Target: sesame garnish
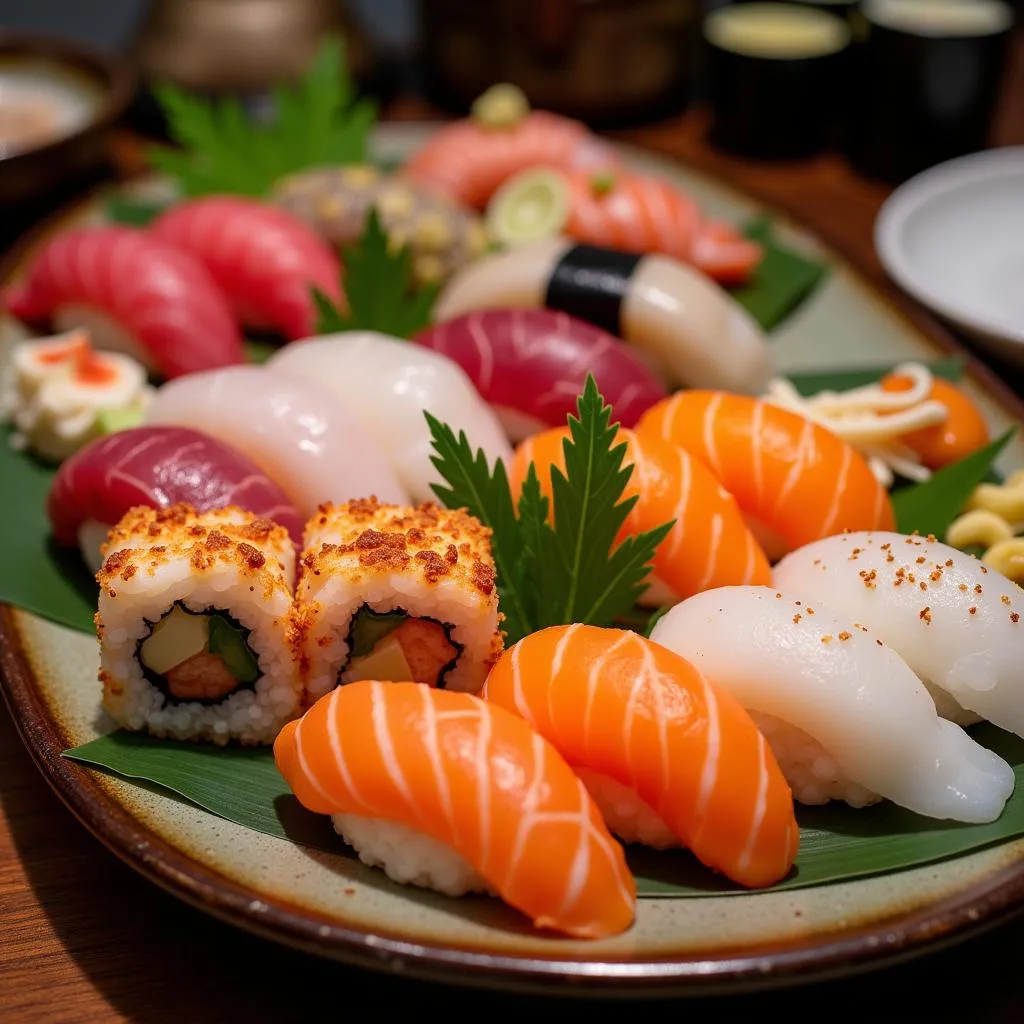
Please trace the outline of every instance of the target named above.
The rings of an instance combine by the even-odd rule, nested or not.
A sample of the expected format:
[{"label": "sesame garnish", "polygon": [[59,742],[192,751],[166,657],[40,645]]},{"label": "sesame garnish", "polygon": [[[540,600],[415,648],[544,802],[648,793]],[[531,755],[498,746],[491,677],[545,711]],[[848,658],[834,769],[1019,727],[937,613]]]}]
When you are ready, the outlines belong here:
[{"label": "sesame garnish", "polygon": [[838,634],[840,641],[846,641],[852,638],[852,634],[846,631],[843,631]]},{"label": "sesame garnish", "polygon": [[812,564],[816,566],[821,565],[822,560],[820,559],[815,559]]},{"label": "sesame garnish", "polygon": [[952,568],[954,565],[954,560],[950,558],[945,561],[944,565],[948,568]]},{"label": "sesame garnish", "polygon": [[775,595],[776,599],[782,599],[783,595],[780,593],[778,591]]},{"label": "sesame garnish", "polygon": [[1010,614],[1010,619],[1012,623],[1017,624],[1019,621],[1020,617],[1019,613],[1014,612]]},{"label": "sesame garnish", "polygon": [[968,585],[964,583],[960,584],[958,589],[962,592],[967,592],[969,589]]},{"label": "sesame garnish", "polygon": [[927,624],[931,623],[932,619],[930,607],[926,606],[927,607],[923,608],[919,614],[919,618]]},{"label": "sesame garnish", "polygon": [[971,606],[968,610],[969,614],[973,616],[974,615],[976,615],[977,611],[977,607],[975,606]]},{"label": "sesame garnish", "polygon": [[937,539],[934,534],[929,533],[926,538],[927,542],[931,543],[935,543]]},{"label": "sesame garnish", "polygon": [[797,606],[798,607],[802,605],[802,603],[800,600],[796,600],[794,603],[796,607]]},{"label": "sesame garnish", "polygon": [[876,570],[862,570],[859,574],[863,581],[867,589],[875,589],[875,584],[874,582],[877,576]]},{"label": "sesame garnish", "polygon": [[941,579],[943,575],[942,568],[937,569],[930,574],[929,579],[934,583],[938,583]]},{"label": "sesame garnish", "polygon": [[1011,600],[1008,595],[1001,595],[1000,600],[1005,605],[1011,605]]},{"label": "sesame garnish", "polygon": [[979,567],[980,571],[984,574],[988,574],[988,569],[982,564],[980,564]]},{"label": "sesame garnish", "polygon": [[876,639],[876,641],[875,641],[878,646],[884,646],[882,641],[880,639]]},{"label": "sesame garnish", "polygon": [[854,627],[859,630],[863,632],[868,632],[868,627],[862,624],[858,623],[854,623]]},{"label": "sesame garnish", "polygon": [[980,584],[976,584],[974,588],[974,593],[979,595],[982,594],[983,590],[982,586]]},{"label": "sesame garnish", "polygon": [[802,617],[799,613],[795,613],[792,619],[793,624],[797,624],[801,621]]},{"label": "sesame garnish", "polygon": [[806,614],[811,615],[816,614],[814,613],[814,609],[808,606],[806,609]]},{"label": "sesame garnish", "polygon": [[919,588],[923,591],[927,591],[928,587],[927,583],[923,581],[922,580],[919,584]]},{"label": "sesame garnish", "polygon": [[822,643],[827,645],[832,641],[833,637],[830,633],[820,638]]},{"label": "sesame garnish", "polygon": [[925,563],[926,562],[926,558],[924,556],[920,556],[915,560],[916,564],[921,565]]}]

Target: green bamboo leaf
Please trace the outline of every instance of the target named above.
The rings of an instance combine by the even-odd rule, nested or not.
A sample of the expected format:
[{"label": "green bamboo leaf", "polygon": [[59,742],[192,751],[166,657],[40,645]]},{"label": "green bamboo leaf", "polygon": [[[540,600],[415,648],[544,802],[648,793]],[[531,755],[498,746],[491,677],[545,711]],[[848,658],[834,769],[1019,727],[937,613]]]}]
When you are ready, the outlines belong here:
[{"label": "green bamboo leaf", "polygon": [[985,447],[958,461],[937,471],[926,481],[901,488],[892,493],[892,501],[899,533],[911,533],[916,531],[923,535],[933,535],[940,539],[944,538],[950,524],[961,514],[969,497],[990,472],[995,461],[1017,429],[1012,428]]},{"label": "green bamboo leaf", "polygon": [[[921,817],[886,801],[861,810],[835,803],[820,807],[797,807],[801,835],[800,852],[793,872],[770,890],[792,890],[889,873],[933,863],[1024,836],[1024,741],[987,724],[968,730],[977,741],[1003,757],[1014,769],[1017,785],[999,820],[987,825],[965,825]],[[304,810],[291,794],[275,766],[270,748],[218,747],[177,742],[118,731],[63,753],[75,761],[177,794],[204,810],[259,832],[327,852],[348,854],[348,847],[332,832],[328,818]],[[632,846],[626,850],[640,896],[668,898],[738,895],[746,891],[702,867],[687,851],[660,851]]]}]

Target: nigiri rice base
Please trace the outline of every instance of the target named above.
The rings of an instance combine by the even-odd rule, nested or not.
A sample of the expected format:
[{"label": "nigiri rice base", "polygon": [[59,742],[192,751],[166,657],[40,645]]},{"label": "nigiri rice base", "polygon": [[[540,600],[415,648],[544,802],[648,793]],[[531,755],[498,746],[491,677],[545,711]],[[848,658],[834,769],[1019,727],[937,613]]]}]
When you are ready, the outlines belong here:
[{"label": "nigiri rice base", "polygon": [[769,744],[796,801],[809,805],[821,805],[833,800],[840,800],[855,808],[861,808],[880,801],[882,797],[845,777],[839,764],[819,742],[801,729],[772,715],[748,709],[751,717]]},{"label": "nigiri rice base", "polygon": [[496,895],[495,891],[460,854],[449,846],[409,826],[384,819],[373,819],[354,814],[339,813],[331,816],[335,830],[357,853],[364,864],[382,869],[394,882],[428,888],[455,897],[475,892]]},{"label": "nigiri rice base", "polygon": [[626,843],[637,843],[659,849],[666,849],[680,846],[680,840],[668,827],[658,814],[629,787],[606,775],[587,769],[575,767],[574,772],[584,784],[601,813],[608,828]]}]

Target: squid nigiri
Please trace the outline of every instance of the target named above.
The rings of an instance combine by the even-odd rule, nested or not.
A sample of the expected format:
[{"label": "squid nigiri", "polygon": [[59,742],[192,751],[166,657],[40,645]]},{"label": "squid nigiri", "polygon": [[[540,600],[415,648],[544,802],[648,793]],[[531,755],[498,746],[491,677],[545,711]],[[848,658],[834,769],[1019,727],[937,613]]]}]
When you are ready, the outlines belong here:
[{"label": "squid nigiri", "polygon": [[762,331],[747,311],[709,277],[669,256],[633,254],[579,244],[559,236],[525,244],[481,257],[455,275],[440,294],[432,316],[437,324],[472,311],[497,307],[545,308],[559,310],[588,321],[631,344],[666,385],[721,388],[742,393],[761,394],[775,375],[773,360]]},{"label": "squid nigiri", "polygon": [[566,168],[613,168],[621,165],[621,159],[613,148],[580,122],[546,111],[531,111],[524,95],[512,85],[494,86],[475,101],[472,117],[445,126],[432,134],[428,142],[412,157],[403,170],[405,176],[421,185],[472,208],[483,209],[494,192],[505,180],[522,170],[536,166],[552,166]]},{"label": "squid nigiri", "polygon": [[431,485],[443,481],[430,460],[433,452],[425,410],[446,423],[457,433],[464,430],[474,450],[483,448],[491,462],[500,458],[507,465],[513,454],[495,413],[484,402],[461,367],[443,355],[376,332],[356,331],[314,338],[281,349],[267,362],[267,369],[321,386],[332,393],[358,420],[386,454],[399,480],[417,502],[435,498]]},{"label": "squid nigiri", "polygon": [[561,171],[550,168],[533,168],[507,180],[492,198],[487,211],[489,231],[496,240],[513,244],[562,233],[582,243],[634,252],[666,254],[692,266],[722,284],[735,285],[747,282],[761,261],[763,248],[745,237],[728,223],[704,220],[696,201],[670,182],[654,176],[600,171]]},{"label": "squid nigiri", "polygon": [[854,448],[808,418],[755,398],[716,391],[682,391],[646,411],[636,429],[641,436],[656,436],[681,447],[707,466],[736,500],[771,561],[806,543],[846,530],[894,528],[894,515],[889,495],[875,477],[866,461]]},{"label": "squid nigiri", "polygon": [[192,505],[198,513],[233,505],[284,526],[299,547],[302,542],[303,520],[285,495],[251,460],[220,441],[193,430],[177,427],[141,427],[119,431],[93,441],[61,464],[48,493],[46,509],[56,543],[78,548],[94,573],[103,564],[100,549],[111,529],[131,508],[144,505],[159,509],[182,503]]},{"label": "squid nigiri", "polygon": [[25,280],[8,287],[0,302],[11,314],[33,326],[50,323],[60,331],[86,327],[96,347],[125,352],[166,378],[245,362],[242,339],[227,298],[204,266],[191,254],[139,230],[125,227],[108,226],[79,228],[63,232],[41,246],[31,262]]},{"label": "squid nigiri", "polygon": [[666,396],[665,388],[628,346],[595,326],[556,310],[512,309],[483,310],[449,320],[423,331],[413,340],[456,361],[469,376],[482,396],[495,410],[514,444],[546,428],[566,424],[568,414],[575,414],[577,396],[583,391],[588,372],[593,374],[616,421],[630,428],[643,411]]},{"label": "squid nigiri", "polygon": [[1014,772],[1000,757],[976,743],[961,727],[939,717],[928,691],[906,663],[870,629],[797,592],[782,592],[770,587],[728,587],[699,594],[673,607],[654,627],[651,639],[690,660],[716,685],[732,694],[749,710],[768,739],[799,802],[819,805],[835,798],[861,808],[884,797],[923,816],[975,823],[997,820],[1014,787]]},{"label": "squid nigiri", "polygon": [[315,813],[331,815],[335,829],[369,866],[381,866],[394,881],[436,889],[454,897],[473,891],[492,892],[533,920],[535,926],[582,938],[601,938],[621,933],[631,925],[635,915],[635,885],[620,845],[611,837],[586,789],[560,755],[517,716],[468,694],[437,690],[411,682],[360,681],[335,689],[317,702],[300,721],[287,723],[273,744],[276,764],[301,804]]},{"label": "squid nigiri", "polygon": [[610,828],[624,839],[658,847],[687,846],[703,864],[750,888],[770,885],[786,876],[796,857],[799,840],[791,793],[771,752],[751,718],[731,695],[716,688],[688,661],[630,631],[575,625],[551,627],[530,635],[505,652],[488,677],[482,694],[487,701],[524,717],[578,772],[600,807]]},{"label": "squid nigiri", "polygon": [[375,496],[386,502],[409,505],[408,493],[390,467],[386,454],[353,414],[328,391],[316,385],[270,372],[265,366],[244,366],[196,374],[167,383],[157,390],[146,412],[145,424],[188,427],[213,436],[246,456],[283,490],[305,521],[324,501],[347,501],[351,496]]},{"label": "squid nigiri", "polygon": [[286,210],[243,197],[215,195],[174,204],[149,226],[150,235],[192,253],[207,269],[229,300],[241,321],[252,328],[277,330],[289,339],[305,337],[315,330],[316,312],[310,288],[317,287],[337,304],[341,303],[341,266],[335,252],[310,226]]},{"label": "squid nigiri", "polygon": [[[765,554],[744,521],[737,503],[708,469],[685,451],[653,437],[643,437],[621,427],[614,442],[628,445],[622,465],[634,467],[622,499],[638,498],[623,526],[619,538],[648,531],[673,520],[673,529],[656,549],[649,586],[638,600],[643,605],[673,604],[700,591],[733,584],[770,584],[771,568]],[[526,440],[517,448],[508,474],[514,498],[517,502],[531,463],[535,464],[542,491],[552,501],[551,468],[565,471],[563,441],[571,436],[568,427],[549,430]]]},{"label": "squid nigiri", "polygon": [[1024,595],[1018,585],[976,559],[930,537],[910,536],[889,532],[853,532],[809,544],[789,554],[774,569],[775,585],[822,601],[863,624],[901,655],[929,688],[941,714],[963,725],[983,718],[1024,737],[1024,626],[1020,614],[1024,609]]}]

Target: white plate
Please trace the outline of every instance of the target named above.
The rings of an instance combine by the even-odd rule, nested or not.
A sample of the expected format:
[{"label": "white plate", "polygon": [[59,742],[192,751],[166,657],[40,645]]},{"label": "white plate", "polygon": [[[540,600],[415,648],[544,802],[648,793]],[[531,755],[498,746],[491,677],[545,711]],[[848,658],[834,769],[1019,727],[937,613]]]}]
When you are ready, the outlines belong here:
[{"label": "white plate", "polygon": [[995,149],[953,160],[925,171],[898,188],[884,205],[875,224],[875,246],[888,273],[911,295],[979,340],[987,349],[1024,366],[1024,146]]}]

